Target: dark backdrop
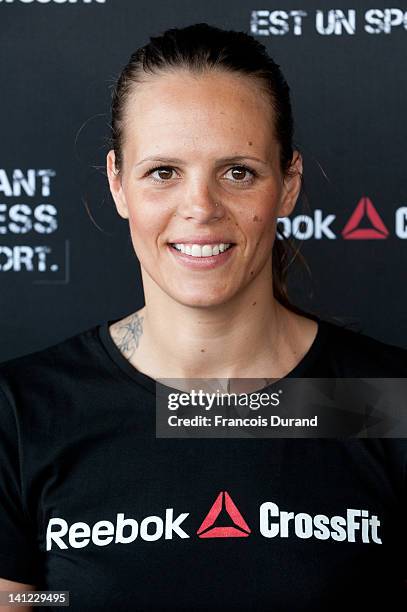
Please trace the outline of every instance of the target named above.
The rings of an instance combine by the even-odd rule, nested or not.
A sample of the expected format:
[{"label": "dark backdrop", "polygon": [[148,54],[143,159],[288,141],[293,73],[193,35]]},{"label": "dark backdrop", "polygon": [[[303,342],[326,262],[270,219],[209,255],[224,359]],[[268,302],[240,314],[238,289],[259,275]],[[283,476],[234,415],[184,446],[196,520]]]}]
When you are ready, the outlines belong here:
[{"label": "dark backdrop", "polygon": [[[151,36],[171,27],[204,21],[217,26],[251,32],[263,43],[282,68],[291,88],[296,124],[296,140],[304,156],[305,185],[310,211],[305,209],[306,200],[302,195],[290,222],[280,227],[299,233],[299,243],[312,271],[312,280],[302,273],[292,277],[293,296],[301,304],[327,316],[337,316],[378,339],[407,347],[406,281],[407,200],[405,139],[407,4],[390,9],[384,2],[334,2],[332,8],[319,1],[260,3],[243,0],[206,1],[108,0],[103,1],[33,0],[0,0],[1,73],[0,254],[1,312],[0,361],[45,347],[108,318],[123,316],[144,305],[138,263],[132,249],[127,223],[117,215],[104,172],[111,86],[132,52]],[[345,228],[355,209],[358,216]]]}]

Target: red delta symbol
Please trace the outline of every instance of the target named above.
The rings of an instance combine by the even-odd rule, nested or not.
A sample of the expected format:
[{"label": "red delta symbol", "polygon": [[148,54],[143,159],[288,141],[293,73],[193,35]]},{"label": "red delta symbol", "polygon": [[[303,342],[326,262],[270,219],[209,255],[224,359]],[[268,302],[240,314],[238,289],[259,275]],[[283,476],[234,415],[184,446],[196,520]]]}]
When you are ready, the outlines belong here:
[{"label": "red delta symbol", "polygon": [[[342,231],[342,237],[345,239],[384,239],[388,237],[389,232],[378,213],[376,209],[369,198],[364,196],[360,200],[345,226]],[[365,215],[368,218],[373,227],[369,228],[359,228],[358,226]]]},{"label": "red delta symbol", "polygon": [[[202,523],[197,531],[197,535],[201,538],[226,537],[246,537],[252,532],[231,498],[227,491],[221,491],[218,495],[216,499]],[[232,520],[235,526],[213,526],[223,508]]]}]

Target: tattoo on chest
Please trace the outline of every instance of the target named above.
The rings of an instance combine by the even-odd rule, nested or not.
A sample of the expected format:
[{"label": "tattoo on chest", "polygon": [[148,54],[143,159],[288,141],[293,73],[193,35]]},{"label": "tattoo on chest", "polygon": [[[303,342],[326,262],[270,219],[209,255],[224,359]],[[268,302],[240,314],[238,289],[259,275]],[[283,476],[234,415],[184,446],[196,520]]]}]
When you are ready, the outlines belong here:
[{"label": "tattoo on chest", "polygon": [[143,321],[144,317],[140,316],[135,312],[126,322],[121,322],[114,331],[113,334],[115,342],[122,353],[128,358],[130,358],[138,347],[143,331]]}]

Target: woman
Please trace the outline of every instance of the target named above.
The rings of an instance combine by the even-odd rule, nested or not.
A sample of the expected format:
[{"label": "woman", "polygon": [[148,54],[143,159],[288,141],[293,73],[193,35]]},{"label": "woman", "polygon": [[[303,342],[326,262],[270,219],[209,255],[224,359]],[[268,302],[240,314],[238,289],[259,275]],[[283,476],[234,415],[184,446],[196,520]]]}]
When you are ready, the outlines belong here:
[{"label": "woman", "polygon": [[155,437],[155,380],[205,378],[225,379],[319,377],[405,377],[407,351],[345,329],[295,308],[286,295],[284,280],[289,254],[285,240],[276,240],[276,219],[292,213],[301,188],[302,156],[292,145],[293,125],[288,87],[279,69],[260,44],[248,35],[200,24],[167,31],[134,54],[118,80],[112,102],[112,147],[107,156],[108,183],[119,214],[128,221],[134,249],[141,266],[146,306],[120,320],[106,322],[44,350],[3,363],[0,370],[2,444],[0,523],[1,527],[0,570],[3,588],[69,591],[72,610],[284,610],[383,609],[405,609],[405,490],[406,440],[272,439],[165,439]]}]

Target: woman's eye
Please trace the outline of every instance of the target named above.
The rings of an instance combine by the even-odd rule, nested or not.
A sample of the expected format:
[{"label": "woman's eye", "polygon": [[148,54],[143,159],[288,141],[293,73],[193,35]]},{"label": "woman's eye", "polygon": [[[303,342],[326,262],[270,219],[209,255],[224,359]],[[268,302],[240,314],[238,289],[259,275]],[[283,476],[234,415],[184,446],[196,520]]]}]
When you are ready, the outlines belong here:
[{"label": "woman's eye", "polygon": [[[254,179],[256,175],[255,171],[254,171],[247,167],[243,165],[239,165],[229,169],[227,173],[231,173],[232,177],[232,182],[251,183]],[[249,178],[244,178],[247,177],[248,173],[249,174]]]},{"label": "woman's eye", "polygon": [[[233,182],[245,184],[252,183],[256,176],[256,172],[244,165],[238,165],[229,169],[226,174],[230,173],[231,178],[227,178]],[[173,178],[173,173],[175,172],[175,168],[168,166],[158,166],[147,171],[146,176],[151,176],[152,180],[157,183],[162,183],[168,181]]]},{"label": "woman's eye", "polygon": [[[174,168],[167,166],[159,166],[149,170],[147,173],[147,176],[151,176],[153,181],[158,182],[164,182],[172,178],[172,173],[174,172]],[[156,176],[153,175],[156,173]]]}]

